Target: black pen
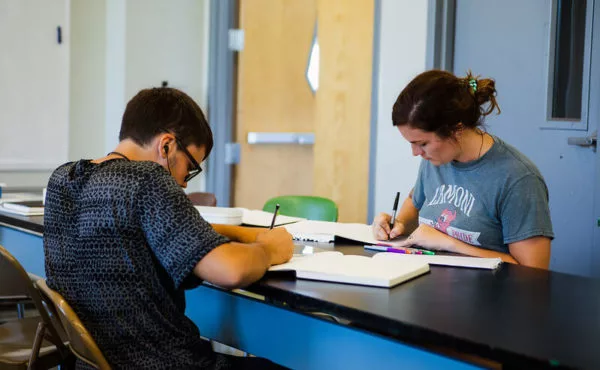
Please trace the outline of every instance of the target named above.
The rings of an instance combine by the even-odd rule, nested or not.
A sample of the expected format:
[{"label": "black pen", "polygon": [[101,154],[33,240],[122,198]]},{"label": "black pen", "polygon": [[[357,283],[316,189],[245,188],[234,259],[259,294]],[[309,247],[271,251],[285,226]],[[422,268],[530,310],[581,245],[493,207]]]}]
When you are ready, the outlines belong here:
[{"label": "black pen", "polygon": [[390,230],[393,229],[395,221],[398,205],[399,202],[400,192],[397,192],[396,195],[393,207],[393,214],[390,223]]},{"label": "black pen", "polygon": [[278,204],[276,204],[275,209],[272,220],[271,224],[269,229],[273,229],[278,211],[280,207],[280,205]]}]

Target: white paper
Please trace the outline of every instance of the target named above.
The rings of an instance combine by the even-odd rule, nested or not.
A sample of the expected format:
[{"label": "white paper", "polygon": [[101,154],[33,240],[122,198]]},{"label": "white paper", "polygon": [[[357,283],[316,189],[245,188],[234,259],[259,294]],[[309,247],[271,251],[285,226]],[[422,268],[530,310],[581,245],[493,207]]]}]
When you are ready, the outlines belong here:
[{"label": "white paper", "polygon": [[[208,222],[218,224],[225,224],[251,226],[264,227],[270,227],[273,217],[273,213],[257,210],[251,210],[239,207],[234,208],[220,207],[194,206]],[[274,226],[279,226],[304,220],[304,218],[292,217],[277,214]]]},{"label": "white paper", "polygon": [[33,200],[43,200],[43,197],[41,195],[33,193],[8,193],[4,191],[2,194],[2,197],[0,197],[0,204],[1,204],[5,202],[26,201]]},{"label": "white paper", "polygon": [[326,242],[332,242],[335,236],[341,237],[363,243],[368,244],[373,244],[382,243],[373,237],[372,230],[370,225],[354,223],[341,223],[322,221],[317,221],[307,220],[284,226],[286,229],[296,240]]},{"label": "white paper", "polygon": [[[270,227],[273,217],[273,213],[259,210],[250,210],[242,208],[243,212],[242,223],[243,225],[265,227]],[[296,217],[286,216],[278,214],[275,220],[275,226],[279,226],[305,220],[307,219]]]},{"label": "white paper", "polygon": [[387,252],[381,252],[383,253],[378,253],[373,256],[374,259],[383,259],[392,260],[396,259],[399,261],[422,261],[432,265],[436,265],[462,267],[486,269],[496,269],[503,261],[499,258],[485,258],[465,256],[428,255],[404,254],[391,253]]},{"label": "white paper", "polygon": [[44,215],[44,211],[39,209],[29,210],[25,210],[13,209],[5,207],[3,206],[5,205],[0,205],[0,212],[14,214],[24,216],[39,216]]}]

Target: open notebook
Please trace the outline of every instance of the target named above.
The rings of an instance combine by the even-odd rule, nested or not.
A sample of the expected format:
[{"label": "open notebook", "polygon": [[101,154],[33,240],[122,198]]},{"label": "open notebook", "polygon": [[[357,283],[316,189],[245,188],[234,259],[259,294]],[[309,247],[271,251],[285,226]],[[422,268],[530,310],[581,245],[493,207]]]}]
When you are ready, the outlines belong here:
[{"label": "open notebook", "polygon": [[[243,217],[242,224],[249,226],[270,227],[273,217],[273,213],[259,210],[250,210],[242,208],[243,212]],[[296,217],[286,216],[278,214],[275,220],[275,226],[280,226],[305,220],[307,219]]]},{"label": "open notebook", "polygon": [[401,260],[389,257],[384,253],[380,253],[371,257],[351,255],[344,255],[339,252],[323,252],[312,255],[294,257],[287,263],[271,267],[268,271],[295,270],[296,278],[314,280],[390,288],[399,284],[428,272],[430,266],[423,260]]},{"label": "open notebook", "polygon": [[[295,240],[301,241],[320,242],[326,243],[335,241],[341,238],[365,244],[377,244],[382,242],[377,240],[373,237],[372,230],[370,225],[354,223],[343,223],[305,220],[292,224],[284,226]],[[386,242],[384,243],[392,245],[394,242]]]}]

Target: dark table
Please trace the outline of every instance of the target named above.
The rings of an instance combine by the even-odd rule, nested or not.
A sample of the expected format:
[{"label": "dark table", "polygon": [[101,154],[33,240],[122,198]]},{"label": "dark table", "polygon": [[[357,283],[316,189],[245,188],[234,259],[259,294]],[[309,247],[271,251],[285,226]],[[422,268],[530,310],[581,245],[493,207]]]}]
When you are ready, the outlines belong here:
[{"label": "dark table", "polygon": [[[282,302],[289,302],[292,307],[322,311],[351,321],[354,326],[393,338],[424,346],[439,346],[462,352],[472,353],[503,363],[526,367],[550,365],[600,369],[600,280],[503,263],[497,271],[431,266],[431,273],[390,289],[385,289],[303,280],[293,281],[266,277],[248,290]],[[337,246],[333,249],[348,254],[373,254],[358,246]]]},{"label": "dark table", "polygon": [[[202,334],[237,346],[258,355],[266,356],[293,367],[331,368],[333,360],[339,366],[345,358],[357,367],[362,357],[371,358],[374,365],[385,356],[396,356],[416,366],[435,367],[460,364],[446,361],[439,353],[458,352],[476,355],[516,368],[557,367],[600,369],[600,280],[508,264],[504,264],[495,271],[432,266],[429,273],[390,289],[358,286],[267,276],[244,291],[229,292],[213,286],[205,285],[187,292],[188,307],[186,312],[201,329]],[[43,216],[25,217],[0,214],[0,237],[4,228],[36,233],[43,233]],[[341,356],[324,357],[328,341],[342,343],[352,337],[361,350],[340,351]],[[324,249],[340,251],[347,254],[373,254],[358,246],[320,246]],[[43,263],[41,238],[37,238],[38,247],[33,257]],[[336,322],[307,312],[321,312],[337,318]],[[20,249],[19,245],[4,245],[10,250]],[[320,352],[317,359],[310,358],[312,351]],[[286,340],[294,343],[293,349],[285,345]],[[257,296],[248,298],[248,292]]]}]

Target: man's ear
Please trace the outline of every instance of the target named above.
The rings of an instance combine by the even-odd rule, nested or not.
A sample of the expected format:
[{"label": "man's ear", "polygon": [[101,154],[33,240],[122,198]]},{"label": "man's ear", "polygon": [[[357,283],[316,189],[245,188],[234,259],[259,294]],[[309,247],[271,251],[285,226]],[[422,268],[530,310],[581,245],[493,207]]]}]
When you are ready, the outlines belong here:
[{"label": "man's ear", "polygon": [[159,137],[158,144],[159,158],[167,158],[169,152],[173,150],[170,146],[174,141],[174,137],[170,134],[163,134]]}]

